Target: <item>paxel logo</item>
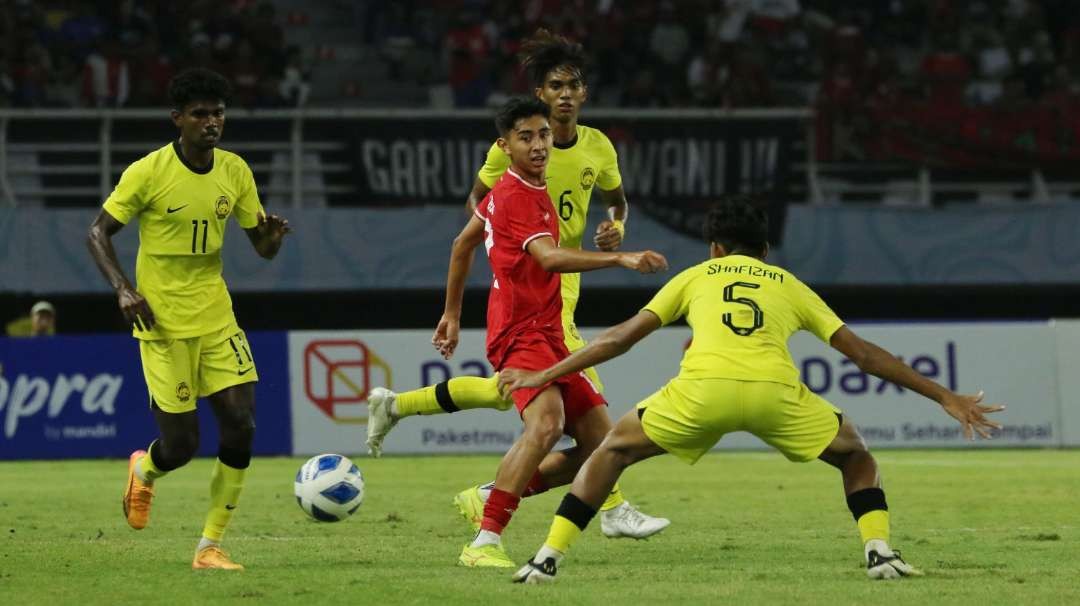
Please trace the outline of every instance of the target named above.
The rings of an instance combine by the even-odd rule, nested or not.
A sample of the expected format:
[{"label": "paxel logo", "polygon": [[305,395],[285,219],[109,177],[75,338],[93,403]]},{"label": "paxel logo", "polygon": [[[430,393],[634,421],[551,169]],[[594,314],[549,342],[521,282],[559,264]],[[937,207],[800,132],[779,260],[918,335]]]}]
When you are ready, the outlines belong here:
[{"label": "paxel logo", "polygon": [[121,375],[99,374],[88,379],[84,374],[58,375],[51,382],[44,377],[20,374],[10,382],[0,375],[0,408],[4,421],[3,429],[4,437],[10,439],[16,434],[20,421],[44,412],[45,418],[54,419],[61,415],[70,400],[79,397],[82,413],[115,416],[115,401],[124,381]]},{"label": "paxel logo", "polygon": [[390,367],[360,340],[320,340],[311,342],[304,348],[304,383],[305,393],[309,400],[327,416],[338,423],[367,423],[366,396],[372,387],[380,386],[392,387],[392,373]]},{"label": "paxel logo", "polygon": [[448,380],[456,376],[474,376],[484,378],[491,376],[492,372],[489,363],[484,360],[464,360],[458,364],[458,372],[455,372],[451,364],[441,360],[429,360],[421,363],[420,374],[420,385],[434,385]]},{"label": "paxel logo", "polygon": [[[838,364],[834,364],[824,357],[805,357],[801,363],[801,378],[810,390],[818,394],[825,394],[833,390],[850,395],[864,395],[901,394],[905,392],[902,387],[862,372],[851,360],[844,358]],[[917,372],[946,386],[956,392],[958,383],[957,368],[957,350],[955,342],[947,341],[941,356],[928,353],[917,355],[908,359],[898,356],[901,361],[907,363]]]}]

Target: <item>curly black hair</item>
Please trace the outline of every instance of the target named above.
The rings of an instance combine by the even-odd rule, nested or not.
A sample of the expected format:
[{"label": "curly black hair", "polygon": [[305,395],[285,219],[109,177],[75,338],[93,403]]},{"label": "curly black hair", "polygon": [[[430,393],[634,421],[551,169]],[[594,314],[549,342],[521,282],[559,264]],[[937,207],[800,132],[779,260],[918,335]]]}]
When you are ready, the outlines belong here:
[{"label": "curly black hair", "polygon": [[519,53],[519,61],[537,87],[542,87],[546,76],[551,70],[561,67],[566,67],[578,72],[583,80],[585,72],[587,60],[584,50],[581,44],[573,42],[562,36],[554,34],[543,28],[539,28],[533,36],[523,41]]},{"label": "curly black hair", "polygon": [[174,108],[180,112],[192,102],[203,101],[219,101],[228,103],[231,93],[231,87],[227,79],[220,74],[212,70],[204,68],[191,68],[183,71],[172,78],[169,84],[169,95]]},{"label": "curly black hair", "polygon": [[513,97],[498,109],[495,119],[495,124],[500,136],[504,137],[511,131],[518,120],[540,114],[546,118],[550,117],[550,107],[545,103],[534,97]]},{"label": "curly black hair", "polygon": [[720,244],[730,253],[737,251],[758,256],[763,255],[767,249],[769,229],[767,213],[760,199],[753,195],[736,194],[726,197],[707,212],[703,229],[703,236],[707,242]]}]

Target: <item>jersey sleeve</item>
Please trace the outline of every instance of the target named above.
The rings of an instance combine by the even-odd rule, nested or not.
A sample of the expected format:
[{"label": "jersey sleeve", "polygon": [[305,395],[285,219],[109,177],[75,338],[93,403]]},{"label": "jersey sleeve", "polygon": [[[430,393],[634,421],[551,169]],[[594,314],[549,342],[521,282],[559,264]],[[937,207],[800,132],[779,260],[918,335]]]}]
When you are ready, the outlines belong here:
[{"label": "jersey sleeve", "polygon": [[473,210],[473,215],[482,221],[487,222],[489,213],[493,205],[493,200],[494,192],[489,192],[477,205]]},{"label": "jersey sleeve", "polygon": [[617,153],[613,145],[606,135],[600,134],[602,140],[600,161],[601,159],[601,164],[599,174],[596,180],[597,186],[604,191],[609,191],[617,188],[622,184],[621,174],[619,170]]},{"label": "jersey sleeve", "polygon": [[802,328],[812,333],[825,343],[828,344],[832,336],[844,323],[826,303],[813,290],[797,279],[793,279],[793,285],[794,303]]},{"label": "jersey sleeve", "polygon": [[493,143],[487,154],[484,164],[479,171],[477,176],[480,181],[490,189],[493,188],[499,179],[510,165],[510,157],[495,143]]},{"label": "jersey sleeve", "polygon": [[119,181],[112,192],[103,204],[103,208],[114,218],[125,225],[138,216],[149,203],[147,195],[149,188],[152,171],[148,170],[146,161],[140,160],[133,163],[123,172]]},{"label": "jersey sleeve", "polygon": [[552,209],[550,205],[541,206],[541,198],[537,196],[529,196],[522,194],[516,194],[522,199],[514,199],[515,195],[511,193],[511,199],[499,206],[498,211],[506,213],[507,226],[510,236],[515,243],[520,242],[520,249],[525,250],[528,244],[534,240],[544,237],[556,237],[552,227],[551,216]]},{"label": "jersey sleeve", "polygon": [[642,310],[654,313],[660,320],[663,325],[667,325],[683,316],[688,312],[689,302],[688,290],[694,276],[693,268],[685,270],[665,284]]},{"label": "jersey sleeve", "polygon": [[241,159],[240,168],[237,172],[237,189],[240,193],[235,205],[233,215],[241,228],[248,229],[257,226],[259,215],[265,212],[259,200],[256,184],[250,167]]}]

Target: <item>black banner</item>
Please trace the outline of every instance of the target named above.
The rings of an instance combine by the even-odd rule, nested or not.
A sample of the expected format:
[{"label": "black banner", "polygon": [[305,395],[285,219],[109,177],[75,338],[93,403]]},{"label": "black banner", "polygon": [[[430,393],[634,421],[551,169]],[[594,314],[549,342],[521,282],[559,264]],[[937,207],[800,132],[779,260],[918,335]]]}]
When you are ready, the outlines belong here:
[{"label": "black banner", "polygon": [[[600,117],[583,119],[583,123],[605,132],[618,150],[623,185],[633,206],[676,228],[698,235],[702,211],[724,193],[761,192],[769,199],[781,201],[790,166],[797,159],[794,147],[802,142],[805,122],[800,118],[681,118],[673,114],[666,117],[625,118]],[[351,120],[354,197],[350,204],[381,205],[463,204],[496,134],[490,118],[424,118]]]}]

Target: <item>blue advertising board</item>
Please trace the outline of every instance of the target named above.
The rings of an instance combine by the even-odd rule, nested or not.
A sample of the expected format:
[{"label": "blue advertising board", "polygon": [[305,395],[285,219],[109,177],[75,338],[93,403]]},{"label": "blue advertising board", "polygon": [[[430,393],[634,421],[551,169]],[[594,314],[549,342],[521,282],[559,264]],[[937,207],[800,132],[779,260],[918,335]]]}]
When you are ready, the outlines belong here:
[{"label": "blue advertising board", "polygon": [[[137,342],[129,335],[112,334],[37,338],[0,338],[0,459],[38,459],[122,457],[149,444],[158,434],[148,403],[147,389],[143,377]],[[254,332],[247,335],[255,356],[260,380],[256,387],[256,416],[255,453],[263,455],[290,454],[291,448],[287,338],[285,332]],[[200,403],[200,456],[216,455],[218,431],[211,408]]]}]

